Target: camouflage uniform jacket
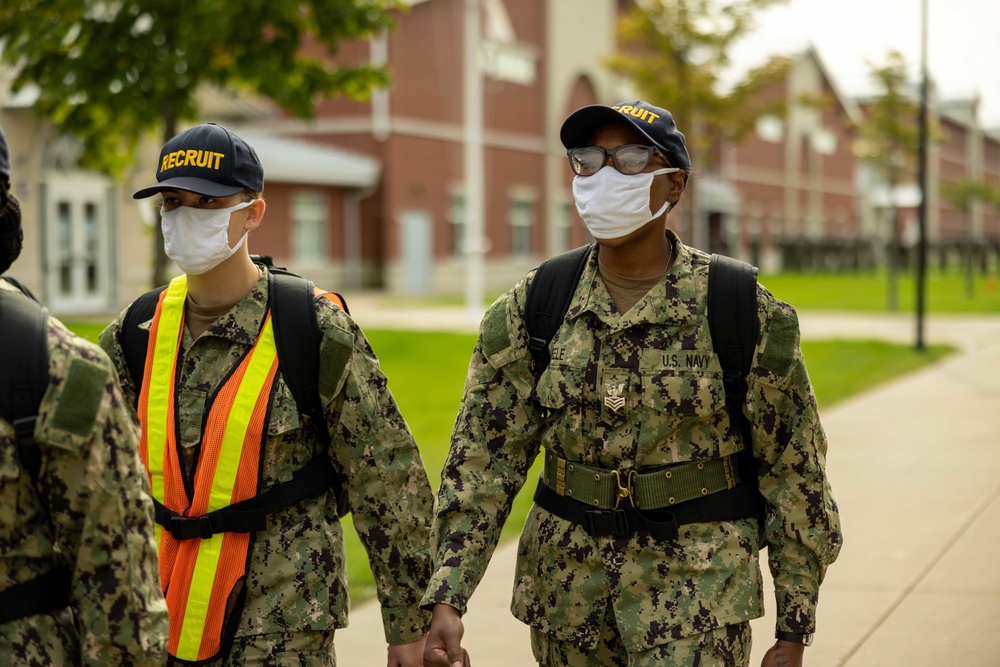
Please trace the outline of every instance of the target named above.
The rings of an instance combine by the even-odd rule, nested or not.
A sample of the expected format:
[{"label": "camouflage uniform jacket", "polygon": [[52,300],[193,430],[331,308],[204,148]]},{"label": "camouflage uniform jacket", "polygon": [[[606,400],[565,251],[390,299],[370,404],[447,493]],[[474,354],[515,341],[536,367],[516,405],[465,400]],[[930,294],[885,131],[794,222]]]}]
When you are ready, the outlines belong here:
[{"label": "camouflage uniform jacket", "polygon": [[[72,571],[70,607],[47,614],[38,614],[0,624],[0,665],[46,666],[51,665],[156,665],[164,663],[167,632],[167,610],[159,585],[149,486],[137,453],[138,427],[123,398],[107,356],[100,348],[72,334],[54,318],[48,320],[49,384],[41,404],[33,436],[42,456],[37,485],[21,464],[13,425],[0,419],[0,591],[35,578],[63,565]],[[16,290],[0,280],[0,289]]]},{"label": "camouflage uniform jacket", "polygon": [[[325,299],[317,299],[316,314],[321,335],[319,388],[331,439],[330,461],[348,490],[355,528],[368,552],[381,605],[387,642],[397,644],[413,641],[426,633],[430,616],[418,606],[430,573],[428,537],[433,498],[416,444],[388,388],[387,381],[366,338],[351,317]],[[267,529],[254,534],[246,583],[247,598],[236,636],[345,628],[349,608],[344,540],[332,492],[270,514]],[[177,394],[178,436],[185,468],[193,469],[205,414],[220,384],[257,338],[267,309],[268,283],[265,269],[250,293],[196,339],[184,328]],[[278,375],[270,409],[262,455],[260,492],[283,482],[323,450],[323,443],[305,424],[288,387]],[[130,376],[116,335],[125,312],[101,334],[101,343],[117,367],[127,396],[134,406],[139,391]]]},{"label": "camouflage uniform jacket", "polygon": [[[493,304],[483,318],[438,495],[432,537],[436,569],[423,601],[426,606],[443,601],[463,612],[497,542],[504,521],[540,446],[568,460],[612,470],[644,469],[728,455],[741,449],[740,439],[727,414],[721,366],[713,350],[706,314],[708,255],[682,245],[675,239],[678,258],[669,273],[626,314],[619,314],[600,276],[594,251],[574,294],[564,323],[550,344],[551,362],[535,384],[523,315],[531,274]],[[642,532],[625,537],[591,537],[583,528],[535,506],[531,508],[520,539],[512,606],[515,617],[539,630],[588,648],[595,643],[607,605],[612,605],[626,647],[640,650],[727,624],[762,616],[762,588],[755,519],[685,525],[676,540],[659,542]],[[744,409],[753,424],[754,453],[762,461],[760,489],[777,510],[766,524],[770,566],[775,578],[779,628],[796,632],[813,631],[819,586],[841,543],[838,513],[824,470],[827,445],[799,346],[796,311],[758,288],[760,334]],[[624,407],[614,412],[604,402],[607,386],[623,387]]]}]

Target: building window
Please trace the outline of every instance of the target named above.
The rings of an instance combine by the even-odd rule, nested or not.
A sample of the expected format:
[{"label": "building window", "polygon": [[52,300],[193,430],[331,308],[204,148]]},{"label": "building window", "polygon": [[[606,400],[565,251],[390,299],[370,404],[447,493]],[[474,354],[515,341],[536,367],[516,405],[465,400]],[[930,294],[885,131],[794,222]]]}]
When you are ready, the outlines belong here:
[{"label": "building window", "polygon": [[784,134],[784,121],[779,117],[771,115],[764,115],[757,119],[756,124],[756,130],[759,137],[765,141],[773,143],[780,142]]},{"label": "building window", "polygon": [[520,197],[511,199],[510,210],[511,238],[511,255],[516,258],[529,258],[531,254],[531,234],[534,216],[534,201]]},{"label": "building window", "polygon": [[464,257],[465,253],[466,220],[465,203],[464,194],[458,193],[452,193],[449,198],[448,221],[451,227],[450,242],[450,252],[453,257]]},{"label": "building window", "polygon": [[292,252],[295,263],[321,263],[328,259],[328,200],[323,194],[316,192],[298,192],[292,198],[292,221],[293,227]]},{"label": "building window", "polygon": [[818,128],[811,133],[810,140],[813,150],[822,155],[831,155],[837,150],[837,138],[835,134],[829,130],[824,128]]}]

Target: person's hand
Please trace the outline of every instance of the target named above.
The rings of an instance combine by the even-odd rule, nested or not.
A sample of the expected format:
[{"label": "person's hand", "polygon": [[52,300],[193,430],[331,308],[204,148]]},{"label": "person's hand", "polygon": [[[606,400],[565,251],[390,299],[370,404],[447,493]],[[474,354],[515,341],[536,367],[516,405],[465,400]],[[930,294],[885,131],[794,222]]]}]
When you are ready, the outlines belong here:
[{"label": "person's hand", "polygon": [[802,644],[780,640],[776,640],[774,645],[768,649],[761,663],[761,667],[802,667],[805,646]]},{"label": "person's hand", "polygon": [[389,645],[388,650],[388,654],[387,667],[423,667],[423,655],[426,637],[426,635],[417,640],[409,643],[397,645]]},{"label": "person's hand", "polygon": [[464,625],[456,608],[446,604],[436,604],[432,611],[432,619],[424,650],[423,658],[426,666],[431,667],[471,667],[470,659],[467,651],[461,647],[461,640],[464,634]]}]

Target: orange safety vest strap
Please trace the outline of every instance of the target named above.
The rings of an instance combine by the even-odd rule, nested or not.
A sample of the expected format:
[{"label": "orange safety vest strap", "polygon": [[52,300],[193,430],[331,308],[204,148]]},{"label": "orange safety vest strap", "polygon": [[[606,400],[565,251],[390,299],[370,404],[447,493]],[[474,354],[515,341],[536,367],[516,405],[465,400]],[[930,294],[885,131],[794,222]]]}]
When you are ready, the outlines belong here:
[{"label": "orange safety vest strap", "polygon": [[[146,468],[153,498],[166,501],[167,495],[165,477],[168,467],[169,451],[175,441],[175,421],[174,416],[175,402],[173,377],[176,371],[176,351],[180,344],[184,322],[184,302],[186,298],[186,276],[179,276],[160,294],[154,317],[151,323],[145,362],[145,370],[137,408],[141,427],[140,446],[140,457]],[[164,574],[161,529],[156,527],[156,538],[161,547],[161,579]],[[183,480],[172,480],[179,483],[183,491]],[[172,503],[177,501],[176,497],[170,497]]]}]

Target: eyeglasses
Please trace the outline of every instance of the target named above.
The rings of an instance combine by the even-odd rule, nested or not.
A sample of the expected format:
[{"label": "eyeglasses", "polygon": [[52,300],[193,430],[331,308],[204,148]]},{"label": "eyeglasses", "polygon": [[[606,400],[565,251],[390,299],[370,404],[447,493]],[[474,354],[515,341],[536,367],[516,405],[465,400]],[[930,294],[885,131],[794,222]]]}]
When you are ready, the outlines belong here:
[{"label": "eyeglasses", "polygon": [[567,153],[572,170],[578,176],[590,176],[596,173],[606,164],[607,158],[611,156],[615,169],[624,175],[635,175],[644,171],[654,153],[658,155],[667,163],[661,152],[653,146],[634,144],[626,144],[609,151],[597,146],[592,146],[569,149]]}]

